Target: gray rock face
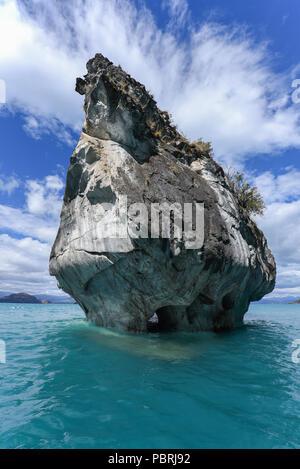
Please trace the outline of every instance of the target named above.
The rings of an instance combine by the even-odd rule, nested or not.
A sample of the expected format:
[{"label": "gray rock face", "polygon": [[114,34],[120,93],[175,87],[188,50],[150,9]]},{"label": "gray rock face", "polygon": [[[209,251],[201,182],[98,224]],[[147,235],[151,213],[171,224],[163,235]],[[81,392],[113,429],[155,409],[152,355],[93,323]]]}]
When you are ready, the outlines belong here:
[{"label": "gray rock face", "polygon": [[[198,145],[189,143],[171,124],[168,114],[159,110],[154,100],[144,87],[98,53],[87,65],[88,72],[84,79],[77,79],[76,91],[85,95],[84,107],[86,114],[82,135],[72,155],[68,173],[60,226],[51,254],[50,273],[56,277],[61,288],[75,299],[85,312],[88,320],[94,321],[97,325],[135,331],[147,331],[155,323],[160,330],[182,330],[186,331],[217,330],[231,328],[241,323],[251,301],[257,301],[274,289],[276,271],[275,262],[263,234],[240,206],[230,189],[222,168]],[[132,204],[144,204],[150,214],[152,205],[165,203],[172,204],[204,204],[204,244],[196,249],[189,249],[183,239],[174,234],[174,211],[171,216],[171,236],[154,238],[148,233],[138,233],[138,205],[132,208]],[[127,196],[129,222],[137,231],[127,228],[125,236],[114,238],[115,220],[120,220],[122,200]],[[157,321],[148,322],[156,312]]]}]

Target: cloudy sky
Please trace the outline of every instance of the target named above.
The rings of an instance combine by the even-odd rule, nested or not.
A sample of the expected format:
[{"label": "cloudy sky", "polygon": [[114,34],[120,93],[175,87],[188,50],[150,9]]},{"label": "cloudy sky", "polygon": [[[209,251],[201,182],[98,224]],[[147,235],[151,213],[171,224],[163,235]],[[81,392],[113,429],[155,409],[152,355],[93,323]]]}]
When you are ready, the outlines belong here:
[{"label": "cloudy sky", "polygon": [[[279,271],[277,286],[272,296],[300,296],[300,128],[300,61],[299,36],[300,4],[299,0],[143,0],[19,0],[0,0],[0,78],[6,84],[6,104],[0,104],[1,159],[0,164],[0,291],[59,294],[55,281],[48,274],[49,251],[58,227],[61,201],[69,158],[79,136],[83,120],[82,97],[74,92],[75,78],[85,73],[85,63],[97,52],[101,52],[144,84],[154,95],[160,107],[169,111],[181,131],[191,139],[201,138],[212,141],[216,160],[226,165],[241,168],[264,195],[267,207],[264,217],[257,219],[276,257]],[[0,102],[4,87],[0,82]]]}]

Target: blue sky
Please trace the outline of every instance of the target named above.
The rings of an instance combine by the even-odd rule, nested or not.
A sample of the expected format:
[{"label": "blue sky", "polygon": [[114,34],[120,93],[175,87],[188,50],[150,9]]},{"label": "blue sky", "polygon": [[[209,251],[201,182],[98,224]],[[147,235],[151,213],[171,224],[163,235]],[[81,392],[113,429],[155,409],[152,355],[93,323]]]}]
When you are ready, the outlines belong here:
[{"label": "blue sky", "polygon": [[265,216],[256,220],[267,236],[278,263],[278,282],[273,296],[300,296],[300,164],[299,160],[300,136],[300,104],[292,101],[292,82],[300,77],[300,57],[299,38],[300,4],[299,0],[150,0],[77,0],[44,2],[40,0],[0,0],[0,78],[6,82],[6,104],[0,105],[1,158],[0,163],[0,291],[59,294],[55,281],[48,274],[48,260],[50,248],[57,230],[65,178],[70,156],[79,136],[83,120],[82,97],[74,92],[75,78],[85,73],[85,63],[97,52],[101,52],[146,85],[156,98],[161,108],[168,110],[181,131],[192,140],[201,137],[212,142],[216,159],[226,166],[233,166],[243,170],[264,195],[267,205]]}]

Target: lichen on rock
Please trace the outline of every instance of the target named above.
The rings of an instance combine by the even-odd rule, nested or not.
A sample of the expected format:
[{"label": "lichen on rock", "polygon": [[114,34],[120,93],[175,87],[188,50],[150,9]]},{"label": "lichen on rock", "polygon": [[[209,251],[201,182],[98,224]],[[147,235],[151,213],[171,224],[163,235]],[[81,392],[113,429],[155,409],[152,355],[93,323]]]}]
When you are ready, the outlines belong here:
[{"label": "lichen on rock", "polygon": [[[50,258],[50,273],[56,277],[61,288],[75,299],[85,312],[88,319],[101,326],[141,332],[148,330],[150,319],[157,313],[159,330],[177,330],[192,331],[229,329],[241,323],[251,301],[257,301],[274,289],[276,271],[275,262],[263,234],[239,204],[220,165],[215,162],[207,147],[189,143],[171,123],[168,113],[160,111],[155,101],[143,86],[99,53],[87,65],[87,76],[77,79],[76,90],[85,97],[84,107],[86,116],[81,137],[72,155],[68,172],[60,225]],[[143,204],[150,210],[154,204],[204,204],[204,245],[196,249],[188,249],[182,239],[172,238],[135,237],[128,231],[122,239],[114,237],[114,221],[120,214],[120,200],[126,195],[128,205]],[[134,212],[128,217],[134,223]]]}]

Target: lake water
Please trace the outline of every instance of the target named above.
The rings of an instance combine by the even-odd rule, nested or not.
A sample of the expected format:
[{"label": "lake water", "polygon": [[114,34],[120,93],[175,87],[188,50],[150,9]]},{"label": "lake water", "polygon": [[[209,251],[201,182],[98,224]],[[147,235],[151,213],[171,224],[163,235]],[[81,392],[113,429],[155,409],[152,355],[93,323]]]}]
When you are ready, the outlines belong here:
[{"label": "lake water", "polygon": [[300,337],[300,305],[252,305],[246,317],[245,326],[232,332],[222,333],[183,333],[136,335],[101,329],[87,323],[78,305],[26,305],[0,304],[0,338],[6,342],[6,364],[0,363],[0,448],[281,448],[300,448],[300,365],[292,361],[292,342]]}]

